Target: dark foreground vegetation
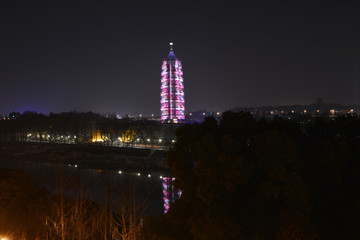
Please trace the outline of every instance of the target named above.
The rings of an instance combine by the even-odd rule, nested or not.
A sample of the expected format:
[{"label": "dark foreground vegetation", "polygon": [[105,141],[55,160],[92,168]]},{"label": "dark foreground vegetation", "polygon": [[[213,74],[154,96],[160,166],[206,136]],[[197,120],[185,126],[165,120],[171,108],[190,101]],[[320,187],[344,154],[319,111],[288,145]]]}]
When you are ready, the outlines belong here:
[{"label": "dark foreground vegetation", "polygon": [[[12,170],[0,168],[0,238],[8,240],[29,239],[89,239],[93,240],[100,239],[138,239],[146,208],[142,193],[137,192],[138,188],[133,184],[114,187],[104,181],[105,187],[103,192],[104,202],[101,203],[89,200],[89,194],[84,182],[80,179],[75,180],[67,176],[59,174],[58,185],[53,194],[36,186],[33,179],[20,170]],[[73,193],[69,198],[69,188],[71,188]]]},{"label": "dark foreground vegetation", "polygon": [[[118,202],[104,205],[85,200],[79,184],[76,198],[68,198],[61,194],[54,195],[40,189],[22,172],[0,169],[0,234],[26,239],[120,239],[181,240],[202,239],[206,240],[237,239],[292,239],[296,240],[327,239],[360,239],[360,120],[357,116],[339,117],[333,120],[325,119],[318,119],[305,126],[292,121],[280,119],[256,121],[250,114],[225,112],[220,123],[213,118],[207,118],[203,123],[184,125],[176,130],[177,141],[167,154],[168,165],[175,180],[176,188],[181,189],[182,195],[170,208],[169,213],[144,220],[139,207],[144,203],[133,201],[136,195],[134,191],[120,193]],[[67,181],[61,181],[59,187],[60,194],[63,184]]]},{"label": "dark foreground vegetation", "polygon": [[340,117],[333,120],[317,119],[307,126],[301,126],[294,122],[280,119],[269,122],[261,120],[257,122],[248,114],[226,112],[219,125],[213,118],[207,118],[202,124],[186,125],[176,131],[177,141],[175,145],[168,153],[168,164],[176,180],[176,186],[182,190],[182,197],[171,206],[169,212],[146,221],[142,230],[141,239],[163,240],[176,239],[204,239],[208,240],[231,239],[328,239],[360,239],[360,119],[356,117]]}]

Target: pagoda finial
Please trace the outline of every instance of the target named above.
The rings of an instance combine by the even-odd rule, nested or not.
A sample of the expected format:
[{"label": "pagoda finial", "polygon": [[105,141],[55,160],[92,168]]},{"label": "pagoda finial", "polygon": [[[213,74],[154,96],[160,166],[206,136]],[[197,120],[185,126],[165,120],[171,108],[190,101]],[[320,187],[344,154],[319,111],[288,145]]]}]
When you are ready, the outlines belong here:
[{"label": "pagoda finial", "polygon": [[170,51],[173,51],[173,42],[171,42],[169,43],[170,47]]}]

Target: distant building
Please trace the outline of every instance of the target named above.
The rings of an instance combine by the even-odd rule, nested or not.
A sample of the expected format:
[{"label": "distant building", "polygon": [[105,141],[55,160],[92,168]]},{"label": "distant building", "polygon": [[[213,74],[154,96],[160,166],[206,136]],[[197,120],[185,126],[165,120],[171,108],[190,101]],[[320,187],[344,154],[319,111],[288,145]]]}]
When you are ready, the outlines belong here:
[{"label": "distant building", "polygon": [[181,61],[177,59],[173,51],[173,43],[170,43],[170,51],[166,59],[162,62],[161,85],[161,121],[168,123],[174,123],[181,122],[185,121],[185,103],[184,94],[183,75]]}]

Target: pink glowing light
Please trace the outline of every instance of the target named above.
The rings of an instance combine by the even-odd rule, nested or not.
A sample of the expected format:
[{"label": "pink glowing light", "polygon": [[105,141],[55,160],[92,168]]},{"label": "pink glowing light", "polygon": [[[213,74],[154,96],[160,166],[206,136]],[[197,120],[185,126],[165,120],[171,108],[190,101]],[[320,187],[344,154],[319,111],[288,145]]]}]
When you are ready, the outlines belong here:
[{"label": "pink glowing light", "polygon": [[168,189],[170,184],[170,179],[168,177],[164,177],[162,178],[163,180],[162,185],[163,191],[163,195],[164,209],[164,213],[167,213],[169,209],[170,205],[170,196],[171,196]]},{"label": "pink glowing light", "polygon": [[167,213],[170,207],[170,204],[180,198],[182,193],[181,190],[179,190],[175,189],[173,184],[175,180],[175,178],[166,177],[162,177],[162,181],[163,199],[164,213]]},{"label": "pink glowing light", "polygon": [[170,51],[168,57],[164,60],[162,64],[161,83],[161,101],[160,99],[161,107],[161,118],[163,121],[176,122],[185,120],[185,105],[184,96],[183,75],[181,62],[176,57],[173,51],[173,45],[170,45]]}]

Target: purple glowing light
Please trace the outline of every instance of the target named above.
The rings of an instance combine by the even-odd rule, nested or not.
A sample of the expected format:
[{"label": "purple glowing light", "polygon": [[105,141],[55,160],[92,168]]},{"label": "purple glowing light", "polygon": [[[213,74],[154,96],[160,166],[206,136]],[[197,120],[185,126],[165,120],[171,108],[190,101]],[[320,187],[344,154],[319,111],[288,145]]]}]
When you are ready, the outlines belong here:
[{"label": "purple glowing light", "polygon": [[164,209],[164,213],[167,213],[170,207],[171,202],[173,202],[177,199],[181,197],[182,193],[181,190],[176,190],[174,187],[173,183],[175,180],[175,178],[163,177],[162,176],[162,181],[163,199]]},{"label": "purple glowing light", "polygon": [[163,191],[163,195],[164,209],[164,213],[167,213],[168,209],[169,211],[170,203],[170,195],[168,189],[170,183],[170,179],[166,177],[161,178],[163,179],[162,185]]},{"label": "purple glowing light", "polygon": [[161,119],[164,121],[176,122],[185,119],[185,108],[183,79],[182,75],[183,75],[181,62],[176,57],[172,49],[172,45],[170,45],[170,51],[167,59],[163,61],[162,65],[161,82]]}]

